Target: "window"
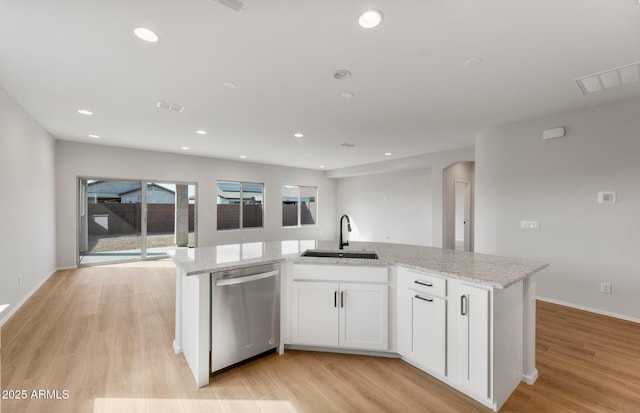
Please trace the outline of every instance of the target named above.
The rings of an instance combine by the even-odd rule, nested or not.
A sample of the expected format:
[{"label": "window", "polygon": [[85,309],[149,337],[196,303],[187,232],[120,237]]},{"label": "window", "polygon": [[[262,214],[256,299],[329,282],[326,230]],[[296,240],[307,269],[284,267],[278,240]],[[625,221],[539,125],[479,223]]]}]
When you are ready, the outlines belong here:
[{"label": "window", "polygon": [[283,217],[283,227],[288,227],[306,225],[316,225],[317,221],[317,187],[290,185],[284,185],[282,193]]},{"label": "window", "polygon": [[263,206],[264,184],[260,183],[250,183],[227,181],[217,181],[217,229],[222,230],[248,228],[263,227]]}]

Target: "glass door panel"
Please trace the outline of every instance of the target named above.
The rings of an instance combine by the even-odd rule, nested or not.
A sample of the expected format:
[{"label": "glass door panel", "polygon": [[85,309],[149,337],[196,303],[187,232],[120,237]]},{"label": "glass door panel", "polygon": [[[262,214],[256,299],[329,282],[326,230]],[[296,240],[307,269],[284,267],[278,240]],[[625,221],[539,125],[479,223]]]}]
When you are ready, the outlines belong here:
[{"label": "glass door panel", "polygon": [[83,179],[79,181],[80,189],[79,264],[95,264],[138,259],[142,258],[142,186],[140,182],[130,181],[96,180]]}]

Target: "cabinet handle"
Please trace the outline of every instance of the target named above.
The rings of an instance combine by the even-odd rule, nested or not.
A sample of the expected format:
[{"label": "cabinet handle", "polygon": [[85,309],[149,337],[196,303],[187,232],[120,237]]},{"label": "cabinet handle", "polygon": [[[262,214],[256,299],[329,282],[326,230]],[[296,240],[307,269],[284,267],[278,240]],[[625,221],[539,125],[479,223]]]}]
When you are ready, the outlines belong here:
[{"label": "cabinet handle", "polygon": [[413,282],[416,284],[417,284],[428,287],[432,287],[434,285],[431,283],[427,283],[419,281],[418,282],[417,280]]},{"label": "cabinet handle", "polygon": [[337,291],[334,291],[334,308],[337,308]]},{"label": "cabinet handle", "polygon": [[425,301],[429,302],[433,302],[433,299],[425,298],[422,297],[418,295],[415,295],[415,298]]},{"label": "cabinet handle", "polygon": [[341,308],[344,308],[344,291],[341,291]]},{"label": "cabinet handle", "polygon": [[461,315],[465,316],[466,315],[468,314],[468,303],[467,301],[468,299],[466,295],[462,295],[460,298],[461,311]]}]

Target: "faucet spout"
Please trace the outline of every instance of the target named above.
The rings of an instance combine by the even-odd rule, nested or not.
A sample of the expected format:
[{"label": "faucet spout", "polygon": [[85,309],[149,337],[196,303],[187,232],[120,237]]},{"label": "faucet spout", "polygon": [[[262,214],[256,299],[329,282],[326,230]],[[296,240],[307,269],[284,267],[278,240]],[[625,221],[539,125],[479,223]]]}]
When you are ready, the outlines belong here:
[{"label": "faucet spout", "polygon": [[345,214],[341,216],[340,221],[340,228],[339,245],[339,249],[341,249],[342,250],[344,246],[348,246],[349,245],[349,241],[342,241],[344,240],[343,235],[343,221],[346,217],[347,224],[347,228],[348,232],[352,232],[349,216]]}]

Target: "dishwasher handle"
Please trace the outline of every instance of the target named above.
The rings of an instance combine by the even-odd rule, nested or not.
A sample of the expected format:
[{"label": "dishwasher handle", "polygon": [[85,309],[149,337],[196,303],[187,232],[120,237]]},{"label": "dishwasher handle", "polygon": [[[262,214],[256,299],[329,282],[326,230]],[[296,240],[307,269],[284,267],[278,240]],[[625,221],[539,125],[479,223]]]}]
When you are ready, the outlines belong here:
[{"label": "dishwasher handle", "polygon": [[279,270],[273,270],[267,272],[232,278],[226,279],[220,279],[216,280],[215,285],[217,287],[227,286],[241,284],[259,280],[271,277],[279,274]]}]

